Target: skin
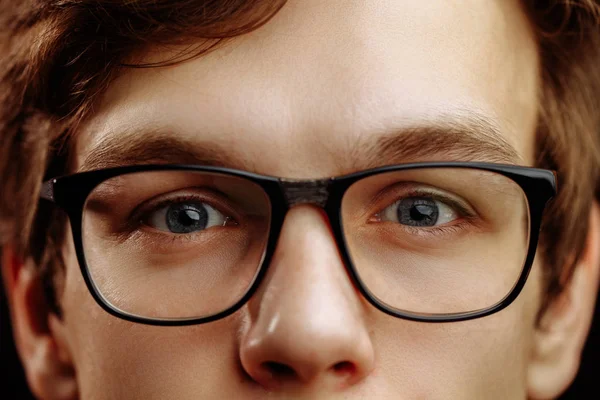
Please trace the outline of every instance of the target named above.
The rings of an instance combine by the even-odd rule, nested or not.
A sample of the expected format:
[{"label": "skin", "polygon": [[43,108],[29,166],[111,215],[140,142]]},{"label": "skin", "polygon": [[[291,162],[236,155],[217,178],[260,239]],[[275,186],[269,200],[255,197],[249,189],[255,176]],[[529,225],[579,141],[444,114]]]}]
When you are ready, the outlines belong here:
[{"label": "skin", "polygon": [[[523,292],[510,307],[494,315],[472,321],[444,324],[417,323],[387,316],[369,305],[354,287],[343,266],[325,216],[314,206],[297,206],[287,216],[270,269],[258,291],[244,307],[228,318],[207,324],[184,327],[155,327],[132,323],[110,316],[95,303],[84,284],[69,237],[64,250],[67,261],[62,297],[63,319],[45,313],[29,260],[19,260],[8,249],[3,256],[18,344],[32,389],[42,398],[131,399],[263,398],[496,399],[552,398],[558,396],[573,379],[589,326],[598,278],[598,226],[598,212],[593,208],[587,248],[563,300],[556,303],[537,326],[536,319],[541,300],[541,261],[537,258]],[[111,86],[90,122],[81,131],[75,149],[76,171],[107,141],[125,137],[124,131],[162,129],[194,144],[219,146],[244,160],[244,169],[268,175],[308,179],[339,175],[365,168],[362,152],[384,132],[446,120],[461,121],[474,113],[490,122],[519,156],[515,163],[533,165],[538,82],[538,52],[526,17],[517,1],[477,1],[377,2],[293,0],[265,27],[232,42],[207,56],[164,69],[126,70]],[[288,373],[266,370],[265,361],[287,365]],[[418,160],[453,160],[452,154],[440,152]],[[148,60],[161,59],[169,54],[154,50],[143,56]],[[332,368],[343,361],[345,368]]]}]

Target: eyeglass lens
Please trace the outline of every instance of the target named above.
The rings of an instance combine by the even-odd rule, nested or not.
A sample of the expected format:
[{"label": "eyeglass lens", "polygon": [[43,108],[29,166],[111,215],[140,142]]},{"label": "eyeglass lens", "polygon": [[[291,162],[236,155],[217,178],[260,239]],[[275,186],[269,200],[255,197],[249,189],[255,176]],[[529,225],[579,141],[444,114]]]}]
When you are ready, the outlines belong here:
[{"label": "eyeglass lens", "polygon": [[[254,281],[264,258],[270,231],[272,207],[268,196],[260,186],[246,179],[219,173],[179,170],[138,172],[120,175],[103,182],[90,193],[83,208],[82,229],[83,252],[89,275],[98,294],[114,308],[135,316],[160,319],[184,319],[210,316],[230,308],[244,296]],[[521,188],[510,179],[497,173],[465,168],[421,168],[376,174],[359,180],[349,188],[343,198],[340,212],[346,250],[360,279],[372,295],[393,309],[424,314],[448,314],[474,311],[492,306],[508,295],[520,277],[527,254],[529,238],[529,212],[526,198]]]},{"label": "eyeglass lens", "polygon": [[420,314],[449,314],[476,311],[490,307],[501,301],[509,294],[521,275],[527,254],[529,238],[529,214],[527,200],[521,188],[509,178],[496,173],[473,169],[430,168],[399,171],[376,175],[357,182],[349,188],[342,202],[342,221],[348,251],[359,276],[370,292],[382,302],[397,310]]}]

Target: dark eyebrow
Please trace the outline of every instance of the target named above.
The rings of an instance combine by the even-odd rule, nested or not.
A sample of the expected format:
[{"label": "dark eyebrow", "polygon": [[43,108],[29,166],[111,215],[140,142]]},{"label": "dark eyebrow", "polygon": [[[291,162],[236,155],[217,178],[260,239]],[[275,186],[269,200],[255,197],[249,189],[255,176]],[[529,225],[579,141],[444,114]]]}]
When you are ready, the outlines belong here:
[{"label": "dark eyebrow", "polygon": [[423,125],[416,125],[406,128],[402,128],[400,132],[378,135],[378,139],[359,148],[355,148],[351,157],[358,162],[357,168],[364,169],[393,164],[420,161],[471,161],[513,164],[520,164],[524,161],[517,151],[503,136],[499,128],[489,121],[471,114],[469,117],[431,121]]},{"label": "dark eyebrow", "polygon": [[187,164],[234,168],[237,169],[252,170],[252,164],[241,154],[237,154],[230,148],[226,148],[214,142],[203,143],[196,140],[192,141],[182,137],[172,132],[171,131],[129,131],[116,134],[109,134],[93,147],[78,170],[84,171],[131,165],[150,164]]},{"label": "dark eyebrow", "polygon": [[[339,165],[343,165],[341,173],[346,173],[388,165],[419,161],[473,161],[518,164],[523,162],[517,151],[503,137],[499,129],[485,119],[473,117],[468,118],[447,120],[406,127],[391,132],[375,133],[366,136],[367,140],[357,144],[348,154],[340,154],[331,151],[331,157],[337,160]],[[188,164],[225,167],[257,172],[252,162],[229,146],[227,147],[213,141],[207,142],[186,139],[172,132],[156,130],[157,131],[132,131],[109,134],[96,144],[85,159],[79,171],[84,171],[129,165],[150,164]],[[368,139],[375,136],[374,140]]]}]

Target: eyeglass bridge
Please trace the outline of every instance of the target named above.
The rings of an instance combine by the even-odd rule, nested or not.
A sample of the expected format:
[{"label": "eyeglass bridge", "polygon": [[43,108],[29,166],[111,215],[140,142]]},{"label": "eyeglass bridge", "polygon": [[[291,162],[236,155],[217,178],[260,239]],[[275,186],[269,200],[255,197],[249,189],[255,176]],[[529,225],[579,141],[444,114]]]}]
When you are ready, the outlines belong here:
[{"label": "eyeglass bridge", "polygon": [[290,207],[302,204],[312,204],[324,208],[329,196],[329,187],[332,181],[329,177],[324,179],[307,180],[280,179],[280,184],[288,205]]}]

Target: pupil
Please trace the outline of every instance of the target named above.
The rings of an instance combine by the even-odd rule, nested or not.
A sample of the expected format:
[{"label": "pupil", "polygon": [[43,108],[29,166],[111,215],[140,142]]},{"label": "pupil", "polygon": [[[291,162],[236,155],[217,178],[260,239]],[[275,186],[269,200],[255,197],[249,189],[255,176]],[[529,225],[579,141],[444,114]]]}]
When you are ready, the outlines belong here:
[{"label": "pupil", "polygon": [[417,204],[411,208],[410,213],[411,218],[412,218],[418,221],[424,220],[428,218],[431,218],[435,211],[431,206],[427,205],[421,205]]},{"label": "pupil", "polygon": [[200,218],[200,217],[197,211],[191,210],[183,210],[183,211],[179,213],[179,223],[183,225],[188,226],[193,225],[194,222],[198,222]]},{"label": "pupil", "polygon": [[166,224],[170,231],[174,233],[188,233],[205,229],[208,221],[208,215],[206,209],[202,205],[188,204],[176,204],[169,207],[166,217]]},{"label": "pupil", "polygon": [[401,224],[412,226],[434,226],[438,219],[439,211],[437,206],[433,200],[426,198],[408,198],[401,201],[398,207],[398,219]]}]

